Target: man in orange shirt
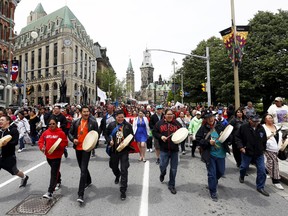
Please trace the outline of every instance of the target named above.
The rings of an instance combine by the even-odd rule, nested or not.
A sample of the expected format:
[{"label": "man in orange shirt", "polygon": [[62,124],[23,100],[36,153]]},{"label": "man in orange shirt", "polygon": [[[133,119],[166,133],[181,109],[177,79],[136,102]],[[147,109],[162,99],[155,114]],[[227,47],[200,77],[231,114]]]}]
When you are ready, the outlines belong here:
[{"label": "man in orange shirt", "polygon": [[87,152],[83,150],[82,145],[83,142],[85,137],[88,133],[89,131],[94,130],[98,132],[98,125],[96,120],[90,113],[88,106],[83,106],[81,109],[81,115],[82,117],[74,121],[71,126],[69,133],[69,140],[74,143],[73,144],[73,148],[75,149],[77,161],[80,169],[81,173],[78,192],[78,197],[77,201],[80,203],[84,203],[84,191],[92,182],[90,174],[88,169],[89,159],[90,161],[91,152]]}]

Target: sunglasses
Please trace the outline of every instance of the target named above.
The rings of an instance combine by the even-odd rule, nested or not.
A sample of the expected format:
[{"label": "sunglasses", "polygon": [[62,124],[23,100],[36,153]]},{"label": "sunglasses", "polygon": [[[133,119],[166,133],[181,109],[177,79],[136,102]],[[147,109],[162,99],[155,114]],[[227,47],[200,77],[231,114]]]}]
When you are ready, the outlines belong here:
[{"label": "sunglasses", "polygon": [[56,123],[49,123],[49,127],[51,125],[56,125]]}]

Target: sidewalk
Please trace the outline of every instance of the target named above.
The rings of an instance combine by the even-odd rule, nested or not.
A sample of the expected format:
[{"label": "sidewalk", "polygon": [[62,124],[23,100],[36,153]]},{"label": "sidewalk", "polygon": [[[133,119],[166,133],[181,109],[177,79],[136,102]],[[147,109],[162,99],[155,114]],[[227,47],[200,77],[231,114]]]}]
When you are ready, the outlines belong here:
[{"label": "sidewalk", "polygon": [[280,172],[281,180],[284,184],[288,185],[288,162],[287,160],[283,161],[282,160],[278,160],[279,162],[279,168]]}]

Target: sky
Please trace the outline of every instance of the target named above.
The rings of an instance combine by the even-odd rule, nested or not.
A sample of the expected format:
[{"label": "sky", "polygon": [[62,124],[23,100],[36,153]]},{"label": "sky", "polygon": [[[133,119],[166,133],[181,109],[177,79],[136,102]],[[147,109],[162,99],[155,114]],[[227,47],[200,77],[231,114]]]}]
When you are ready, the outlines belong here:
[{"label": "sky", "polygon": [[[201,41],[206,40],[213,36],[220,37],[219,31],[223,30],[231,26],[231,0],[117,0],[107,0],[103,1],[93,0],[21,0],[16,9],[15,16],[15,31],[20,32],[21,29],[27,25],[27,18],[31,11],[33,11],[40,2],[47,14],[49,14],[66,5],[68,6],[85,28],[87,33],[94,42],[99,42],[100,45],[107,48],[107,55],[117,75],[118,79],[122,80],[125,78],[130,57],[135,75],[135,91],[140,90],[141,82],[141,74],[140,67],[143,60],[143,52],[147,49],[161,49],[190,54],[197,46]],[[269,11],[275,13],[280,9],[284,10],[288,10],[288,0],[234,0],[235,18],[236,25],[247,25],[249,21],[259,11]],[[172,62],[174,58],[177,63],[176,69],[181,67],[185,56],[169,53],[157,51],[151,51],[152,62],[154,69],[154,81],[158,80],[160,73],[163,79],[168,80],[173,74],[173,67]]]}]

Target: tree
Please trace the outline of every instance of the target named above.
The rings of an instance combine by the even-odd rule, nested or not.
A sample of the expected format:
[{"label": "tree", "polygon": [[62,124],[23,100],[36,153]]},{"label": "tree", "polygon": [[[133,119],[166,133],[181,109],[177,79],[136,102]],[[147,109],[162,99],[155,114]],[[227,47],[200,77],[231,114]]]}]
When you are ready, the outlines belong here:
[{"label": "tree", "polygon": [[105,69],[101,71],[98,71],[96,76],[97,78],[97,86],[105,92],[107,93],[109,92],[112,94],[108,96],[111,98],[115,98],[115,90],[116,76],[115,72],[111,69]]},{"label": "tree", "polygon": [[278,13],[274,14],[270,12],[258,12],[250,22],[249,24],[252,28],[251,32],[249,33],[247,43],[245,49],[245,60],[241,67],[241,72],[239,77],[245,85],[239,86],[243,101],[247,101],[253,99],[256,101],[262,99],[264,112],[269,106],[276,96],[287,97],[288,95],[287,89],[288,89],[287,79],[288,75],[288,22],[288,11],[279,10]]}]

